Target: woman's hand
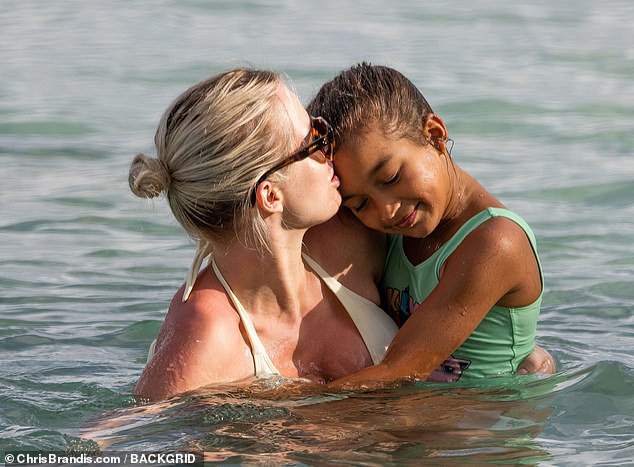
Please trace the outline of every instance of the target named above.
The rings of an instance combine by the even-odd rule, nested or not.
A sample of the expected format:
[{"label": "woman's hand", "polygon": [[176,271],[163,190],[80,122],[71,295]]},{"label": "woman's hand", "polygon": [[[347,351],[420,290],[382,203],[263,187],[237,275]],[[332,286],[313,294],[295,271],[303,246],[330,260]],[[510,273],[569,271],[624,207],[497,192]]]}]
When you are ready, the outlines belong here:
[{"label": "woman's hand", "polygon": [[537,373],[552,374],[556,372],[556,364],[552,356],[548,351],[541,347],[536,345],[532,352],[526,357],[517,370],[517,374],[521,375]]}]

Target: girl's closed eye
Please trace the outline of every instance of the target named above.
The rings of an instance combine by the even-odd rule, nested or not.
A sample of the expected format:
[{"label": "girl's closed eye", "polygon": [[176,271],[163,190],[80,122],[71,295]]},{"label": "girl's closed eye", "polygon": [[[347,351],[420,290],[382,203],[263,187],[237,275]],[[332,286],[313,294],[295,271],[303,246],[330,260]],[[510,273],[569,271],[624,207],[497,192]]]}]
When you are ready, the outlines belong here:
[{"label": "girl's closed eye", "polygon": [[359,202],[352,206],[348,206],[355,212],[360,212],[366,207],[367,203],[367,198],[364,198]]},{"label": "girl's closed eye", "polygon": [[392,185],[398,182],[400,177],[400,170],[397,170],[392,176],[388,177],[388,178],[384,183],[384,185]]},{"label": "girl's closed eye", "polygon": [[[368,198],[364,198],[357,203],[348,207],[356,213],[360,213],[367,206],[368,202]],[[385,186],[389,186],[398,183],[400,176],[400,170],[398,170],[392,175],[387,177],[387,178],[382,184]]]}]

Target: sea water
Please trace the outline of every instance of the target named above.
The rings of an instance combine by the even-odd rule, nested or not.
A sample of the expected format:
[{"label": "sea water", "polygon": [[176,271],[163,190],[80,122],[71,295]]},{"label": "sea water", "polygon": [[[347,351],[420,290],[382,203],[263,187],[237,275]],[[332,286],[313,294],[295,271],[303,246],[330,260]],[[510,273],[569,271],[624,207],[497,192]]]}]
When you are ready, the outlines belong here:
[{"label": "sea water", "polygon": [[[0,449],[91,453],[97,451],[153,452],[175,450],[204,451],[209,462],[317,465],[485,464],[590,465],[631,465],[634,454],[634,154],[634,3],[624,0],[434,2],[384,1],[351,2],[148,0],[93,2],[78,0],[2,0],[0,14]],[[130,395],[171,298],[182,281],[195,249],[168,211],[164,198],[149,203],[134,197],[127,188],[127,170],[135,152],[153,152],[152,137],[162,111],[177,94],[200,79],[234,66],[250,65],[284,72],[305,103],[335,72],[363,60],[394,66],[413,80],[445,122],[455,143],[453,158],[535,228],[547,282],[537,341],[555,356],[560,372],[548,378],[507,378],[474,388],[409,385],[378,391],[327,393],[274,381],[247,388],[216,388],[159,404],[140,404]]]}]

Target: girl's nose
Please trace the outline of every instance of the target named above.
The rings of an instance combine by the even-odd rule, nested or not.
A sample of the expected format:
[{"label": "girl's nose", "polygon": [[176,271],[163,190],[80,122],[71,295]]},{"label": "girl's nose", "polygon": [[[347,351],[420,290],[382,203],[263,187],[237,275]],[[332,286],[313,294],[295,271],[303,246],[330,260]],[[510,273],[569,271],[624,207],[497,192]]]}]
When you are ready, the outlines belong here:
[{"label": "girl's nose", "polygon": [[384,197],[381,199],[377,200],[377,207],[380,214],[380,220],[383,222],[388,222],[394,219],[399,207],[398,201],[393,199],[388,199]]}]

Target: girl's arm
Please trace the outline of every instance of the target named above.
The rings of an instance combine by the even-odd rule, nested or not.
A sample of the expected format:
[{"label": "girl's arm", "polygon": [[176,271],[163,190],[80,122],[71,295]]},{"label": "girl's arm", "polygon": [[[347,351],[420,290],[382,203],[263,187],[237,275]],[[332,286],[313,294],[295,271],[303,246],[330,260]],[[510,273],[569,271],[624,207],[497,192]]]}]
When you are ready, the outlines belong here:
[{"label": "girl's arm", "polygon": [[468,338],[496,302],[508,306],[521,306],[534,302],[541,292],[541,285],[536,259],[526,235],[514,222],[503,218],[495,218],[483,224],[472,232],[445,262],[438,285],[429,296],[413,313],[394,338],[382,363],[336,381],[334,385],[357,386],[366,386],[378,383],[388,383],[403,379],[423,380],[463,343]]}]

